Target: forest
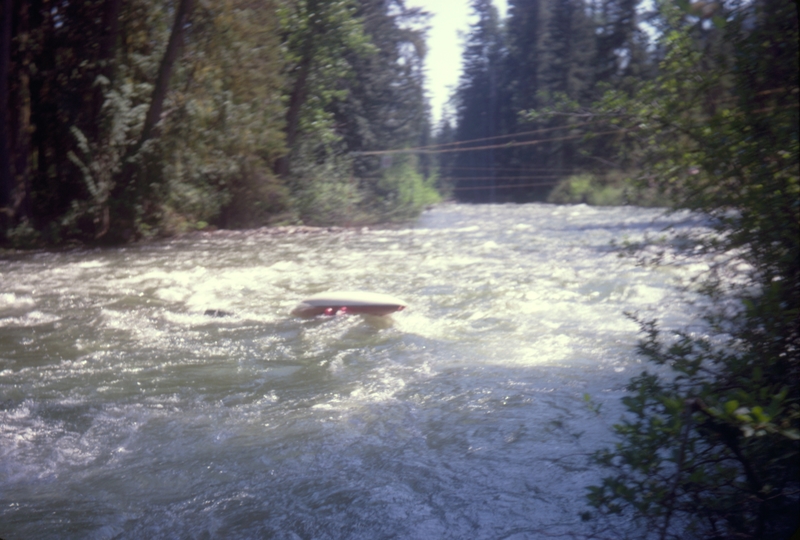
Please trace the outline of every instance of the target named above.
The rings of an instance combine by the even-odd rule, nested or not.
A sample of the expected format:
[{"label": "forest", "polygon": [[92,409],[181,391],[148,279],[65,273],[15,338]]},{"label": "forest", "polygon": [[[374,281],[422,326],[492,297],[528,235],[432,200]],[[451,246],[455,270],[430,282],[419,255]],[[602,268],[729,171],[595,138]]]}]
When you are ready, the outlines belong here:
[{"label": "forest", "polygon": [[[800,358],[800,207],[798,41],[798,4],[791,0],[655,0],[511,0],[504,20],[489,0],[472,1],[473,23],[464,38],[463,73],[452,100],[452,114],[433,127],[424,89],[427,14],[398,0],[85,0],[2,0],[0,71],[0,248],[121,244],[196,230],[295,224],[344,226],[407,221],[442,198],[472,203],[550,202],[655,205],[703,213],[717,234],[680,239],[682,249],[710,254],[716,262],[694,287],[707,301],[699,312],[706,330],[661,331],[659,322],[632,315],[644,332],[638,351],[649,362],[670,368],[672,378],[646,371],[631,380],[625,402],[629,415],[614,427],[620,442],[594,457],[610,474],[589,491],[590,519],[630,513],[658,538],[743,538],[784,540],[796,528],[800,483]],[[616,530],[598,528],[598,537],[621,537]]]},{"label": "forest", "polygon": [[280,1],[232,0],[227,2],[123,0],[73,2],[65,0],[3,1],[0,91],[3,130],[0,142],[0,238],[11,247],[76,243],[116,244],[208,227],[239,228],[283,223],[338,224],[404,219],[437,198],[429,179],[418,172],[421,162],[407,158],[382,169],[380,158],[353,158],[356,151],[420,146],[429,134],[423,88],[424,14],[399,2],[338,0]]},{"label": "forest", "polygon": [[[663,77],[674,31],[685,33],[699,63],[673,69],[704,70],[715,77],[680,107],[700,125],[742,91],[731,76],[739,61],[732,35],[768,31],[775,22],[757,14],[792,8],[791,3],[768,0],[752,3],[656,3],[646,9],[639,0],[511,0],[504,21],[489,0],[471,2],[473,23],[463,39],[462,76],[441,124],[433,127],[424,89],[427,13],[401,1],[353,0],[231,0],[226,2],[121,0],[70,2],[65,0],[3,1],[0,94],[3,129],[0,136],[0,243],[12,247],[72,244],[115,244],[207,228],[244,228],[278,224],[349,225],[407,220],[442,198],[468,202],[577,202],[668,206],[681,203],[682,183],[659,184],[647,165],[657,160],[636,115],[623,110],[628,99]],[[758,103],[794,102],[796,96],[773,55],[760,60]],[[795,27],[779,29],[781,41],[791,41]]]},{"label": "forest", "polygon": [[[782,22],[773,18],[776,13],[792,11],[791,2],[713,2],[663,1],[648,5],[637,0],[599,0],[509,1],[507,18],[502,21],[489,0],[472,3],[475,21],[466,37],[462,76],[453,100],[454,114],[439,126],[438,143],[441,184],[446,194],[468,202],[519,202],[540,201],[610,205],[629,204],[667,206],[693,204],[685,176],[657,185],[662,176],[647,168],[664,156],[655,154],[673,142],[687,148],[700,140],[686,132],[682,141],[669,124],[683,116],[699,129],[722,110],[737,111],[732,101],[752,98],[747,107],[771,114],[793,117],[796,98],[796,21]],[[778,32],[764,48],[764,57],[754,62],[741,56],[739,45],[759,33]],[[679,65],[671,60],[677,52],[676,34],[690,41],[682,48],[688,59]],[[641,122],[643,116],[652,116],[660,106],[667,117],[659,127]],[[749,80],[736,80],[736,70],[753,69]],[[694,170],[698,164],[687,158],[684,171]],[[672,111],[663,110],[664,99],[670,99]],[[652,103],[642,103],[647,91]]]}]

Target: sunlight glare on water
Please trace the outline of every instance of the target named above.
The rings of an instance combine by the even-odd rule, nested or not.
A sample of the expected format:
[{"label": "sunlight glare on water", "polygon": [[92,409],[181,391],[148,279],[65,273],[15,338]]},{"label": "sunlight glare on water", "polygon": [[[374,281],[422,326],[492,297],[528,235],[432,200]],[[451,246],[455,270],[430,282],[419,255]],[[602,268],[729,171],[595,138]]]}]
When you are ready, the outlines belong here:
[{"label": "sunlight glare on water", "polygon": [[[637,242],[673,223],[683,228],[703,226],[686,213],[667,217],[653,209],[533,205],[505,206],[443,205],[425,213],[413,226],[399,229],[324,230],[288,229],[207,233],[120,249],[8,255],[0,260],[0,538],[516,538],[538,538],[542,534],[580,534],[584,487],[599,480],[586,455],[608,443],[626,381],[643,368],[633,351],[638,329],[622,312],[637,310],[677,325],[686,318],[674,280],[704,266],[645,268],[611,247],[611,242]],[[288,313],[305,296],[334,289],[383,292],[405,299],[410,307],[388,318],[361,316],[294,318]],[[599,418],[583,402],[586,392],[605,407]]]}]

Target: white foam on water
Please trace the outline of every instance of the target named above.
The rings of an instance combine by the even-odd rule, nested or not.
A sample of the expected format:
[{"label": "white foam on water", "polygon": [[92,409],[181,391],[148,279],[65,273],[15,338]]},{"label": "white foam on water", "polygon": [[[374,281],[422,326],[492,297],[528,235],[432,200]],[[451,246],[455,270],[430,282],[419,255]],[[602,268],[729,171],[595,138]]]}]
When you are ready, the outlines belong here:
[{"label": "white foam on water", "polygon": [[[0,293],[0,338],[7,347],[0,355],[0,424],[0,519],[13,537],[59,538],[66,524],[80,537],[403,538],[533,538],[584,531],[578,514],[584,507],[579,493],[601,475],[584,460],[590,451],[608,442],[628,377],[644,367],[633,352],[638,326],[622,314],[627,308],[658,315],[675,325],[688,319],[674,284],[708,267],[702,256],[672,257],[672,243],[664,242],[671,268],[638,267],[633,259],[618,257],[609,242],[660,234],[665,223],[689,219],[688,215],[665,218],[655,209],[529,205],[445,206],[426,213],[412,229],[283,235],[260,231],[213,234],[116,250],[36,257],[3,268],[3,282],[16,284]],[[288,314],[298,301],[311,294],[338,288],[383,292],[407,299],[409,307],[387,318],[342,316],[301,319]],[[600,418],[584,402],[586,392],[604,406]],[[225,317],[207,316],[206,310],[223,310]]]},{"label": "white foam on water", "polygon": [[6,311],[30,308],[35,305],[34,299],[29,295],[25,294],[19,295],[15,293],[0,293],[0,314]]},{"label": "white foam on water", "polygon": [[55,314],[43,312],[36,309],[18,317],[9,317],[0,319],[0,327],[33,327],[50,324],[59,321],[62,317]]}]

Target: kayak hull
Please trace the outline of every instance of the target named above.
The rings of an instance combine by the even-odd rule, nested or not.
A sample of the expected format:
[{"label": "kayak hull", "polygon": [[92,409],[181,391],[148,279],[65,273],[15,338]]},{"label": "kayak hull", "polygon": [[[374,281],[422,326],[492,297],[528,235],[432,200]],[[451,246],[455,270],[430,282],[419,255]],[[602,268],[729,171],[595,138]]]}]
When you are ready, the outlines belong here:
[{"label": "kayak hull", "polygon": [[301,301],[293,310],[291,314],[304,317],[312,317],[322,315],[351,314],[363,314],[383,316],[403,310],[407,304],[403,300],[384,294],[359,291],[332,291],[314,295]]}]

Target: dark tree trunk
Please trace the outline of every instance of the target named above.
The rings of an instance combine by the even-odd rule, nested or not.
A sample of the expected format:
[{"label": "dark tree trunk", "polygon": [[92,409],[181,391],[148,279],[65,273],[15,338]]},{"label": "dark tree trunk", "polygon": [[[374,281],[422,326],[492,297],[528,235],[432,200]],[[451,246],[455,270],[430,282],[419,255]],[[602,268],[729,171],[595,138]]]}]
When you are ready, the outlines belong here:
[{"label": "dark tree trunk", "polygon": [[135,145],[126,153],[125,164],[117,179],[110,198],[109,222],[97,234],[97,238],[104,238],[106,242],[115,243],[129,241],[136,235],[135,226],[135,206],[142,201],[134,177],[143,170],[142,163],[133,159],[146,143],[156,135],[156,127],[161,118],[165,98],[167,93],[174,64],[179,56],[184,36],[184,29],[194,6],[194,0],[180,0],[166,50],[160,64],[149,107],[139,139]]},{"label": "dark tree trunk", "polygon": [[148,111],[138,145],[140,147],[152,137],[154,128],[160,119],[174,64],[178,56],[183,43],[184,29],[194,6],[194,0],[180,0],[168,44],[158,71],[156,82],[151,99],[150,107]]},{"label": "dark tree trunk", "polygon": [[310,26],[307,30],[302,46],[299,64],[296,69],[297,73],[289,97],[289,102],[286,115],[285,139],[287,154],[276,161],[275,172],[281,176],[287,176],[290,171],[290,156],[297,141],[302,108],[308,97],[309,78],[311,74],[317,52],[317,44],[326,31],[320,13],[322,9],[320,0],[309,0],[306,8],[310,18],[309,22]]},{"label": "dark tree trunk", "polygon": [[12,175],[10,154],[9,127],[9,114],[10,110],[9,93],[9,86],[12,24],[11,23],[13,9],[12,0],[2,0],[2,10],[0,10],[0,233],[8,226],[10,220],[7,211],[11,203]]},{"label": "dark tree trunk", "polygon": [[[290,94],[289,103],[286,116],[286,143],[287,151],[291,152],[296,142],[300,117],[301,109],[307,98],[308,92],[308,77],[309,77],[313,60],[313,46],[309,42],[305,48],[298,70],[298,74]],[[281,157],[277,160],[276,169],[276,173],[282,176],[286,176],[289,172],[290,164],[289,155]]]},{"label": "dark tree trunk", "polygon": [[92,100],[88,125],[91,132],[88,137],[92,140],[97,141],[102,133],[101,113],[106,94],[105,89],[109,87],[113,80],[117,42],[120,29],[119,22],[122,0],[106,0],[103,11],[102,27],[97,59],[99,66],[98,75],[104,77],[108,82],[108,86],[96,85],[92,96]]},{"label": "dark tree trunk", "polygon": [[11,148],[13,179],[11,193],[11,213],[12,225],[22,218],[31,219],[30,204],[30,157],[31,123],[30,66],[31,62],[30,7],[26,0],[19,3],[16,37],[19,54],[17,70],[16,91],[12,99],[14,106],[10,108],[16,115],[15,123],[11,121],[13,142]]}]

